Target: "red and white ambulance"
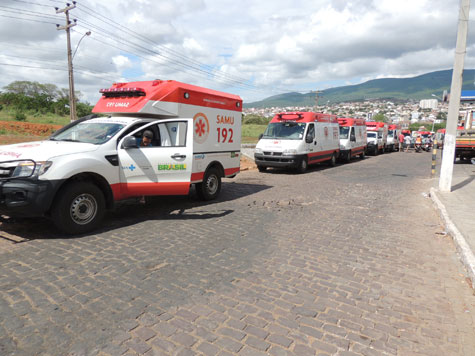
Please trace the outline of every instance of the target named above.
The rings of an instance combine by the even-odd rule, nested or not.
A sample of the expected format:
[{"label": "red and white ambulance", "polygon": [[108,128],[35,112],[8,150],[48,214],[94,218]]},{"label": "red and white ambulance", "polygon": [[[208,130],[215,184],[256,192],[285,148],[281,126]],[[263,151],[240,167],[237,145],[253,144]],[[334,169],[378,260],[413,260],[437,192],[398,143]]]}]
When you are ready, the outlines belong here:
[{"label": "red and white ambulance", "polygon": [[386,148],[388,152],[392,152],[396,150],[399,146],[399,143],[398,138],[401,132],[401,126],[398,124],[389,124],[388,127],[387,144]]},{"label": "red and white ambulance", "polygon": [[372,152],[375,155],[385,152],[387,143],[388,126],[385,122],[366,121],[365,123],[367,127],[367,148],[368,152]]},{"label": "red and white ambulance", "polygon": [[256,164],[260,172],[265,171],[268,167],[287,168],[292,168],[296,169],[300,172],[305,172],[309,165],[321,162],[328,161],[331,166],[334,166],[339,154],[339,129],[337,117],[329,114],[308,112],[284,112],[275,115],[260,138],[256,146],[254,155]]},{"label": "red and white ambulance", "polygon": [[[174,81],[151,81],[113,84],[111,88],[101,90],[102,96],[92,111],[104,117],[87,117],[76,121],[62,128],[45,141],[0,146],[0,212],[10,216],[49,216],[62,231],[69,233],[80,233],[88,231],[98,226],[107,208],[112,208],[115,201],[134,197],[164,195],[188,195],[191,184],[195,184],[199,197],[205,200],[215,199],[221,190],[221,177],[234,177],[240,171],[240,152],[242,99],[237,96]],[[140,145],[142,135],[146,129],[151,136],[151,145],[146,147]]]},{"label": "red and white ambulance", "polygon": [[340,142],[340,157],[343,161],[348,162],[350,161],[352,157],[360,156],[361,160],[365,157],[367,142],[367,135],[365,121],[364,119],[350,118],[338,118]]}]

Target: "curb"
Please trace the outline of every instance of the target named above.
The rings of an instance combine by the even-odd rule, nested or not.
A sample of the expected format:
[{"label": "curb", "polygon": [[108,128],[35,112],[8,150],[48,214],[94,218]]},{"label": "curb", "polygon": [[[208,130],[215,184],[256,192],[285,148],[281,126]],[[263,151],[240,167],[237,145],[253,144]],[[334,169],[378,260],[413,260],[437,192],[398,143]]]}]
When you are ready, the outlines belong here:
[{"label": "curb", "polygon": [[462,262],[467,270],[470,279],[471,279],[472,286],[475,290],[475,257],[471,249],[466,241],[464,236],[460,232],[450,218],[445,207],[436,194],[436,190],[431,186],[430,192],[430,196],[440,215],[444,223],[446,230],[452,237],[454,241]]}]

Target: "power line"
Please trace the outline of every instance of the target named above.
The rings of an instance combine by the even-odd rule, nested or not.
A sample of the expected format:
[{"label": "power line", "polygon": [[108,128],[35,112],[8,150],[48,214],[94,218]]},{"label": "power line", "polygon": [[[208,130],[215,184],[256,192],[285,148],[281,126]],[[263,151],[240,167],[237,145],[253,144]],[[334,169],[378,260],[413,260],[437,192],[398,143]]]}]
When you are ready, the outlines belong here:
[{"label": "power line", "polygon": [[110,19],[105,16],[98,13],[94,14],[82,9],[82,6],[91,11],[95,11],[88,7],[79,3],[78,9],[101,21],[106,22],[95,15],[96,14],[105,19],[115,25],[111,25],[127,33],[132,34],[133,37],[142,41],[150,43],[166,52],[172,54],[196,65],[207,68],[212,71],[221,75],[250,86],[255,87],[255,86],[245,83],[249,80],[243,78],[237,77],[221,71],[217,71],[212,67],[208,65],[195,60],[184,55],[179,52],[174,50],[158,44],[144,36]]},{"label": "power line", "polygon": [[19,8],[10,7],[6,6],[1,6],[0,4],[0,11],[2,11],[16,13],[24,15],[41,17],[58,19],[58,16],[52,14],[48,14],[35,11],[31,10],[26,10]]},{"label": "power line", "polygon": [[21,0],[10,0],[13,1],[23,3],[37,5],[35,6],[51,7],[51,5],[41,4],[27,1]]},{"label": "power line", "polygon": [[56,23],[44,21],[31,19],[19,17],[3,15],[0,14],[0,17],[15,19],[18,19],[28,21],[43,23],[56,25]]},{"label": "power line", "polygon": [[[4,63],[0,62],[0,65],[7,66],[36,69],[41,69],[59,71],[68,71],[68,69],[69,68],[56,66],[52,67],[38,66],[24,65],[18,64]],[[77,72],[81,73],[87,76],[90,76],[99,78],[109,82],[114,81],[114,79],[108,77],[104,77],[102,76],[89,73],[87,71],[81,70],[77,70]]]},{"label": "power line", "polygon": [[[200,69],[181,64],[183,63],[174,62],[172,58],[165,56],[147,48],[129,41],[121,39],[114,39],[113,34],[107,35],[108,31],[101,28],[95,25],[84,20],[81,21],[84,22],[94,29],[96,29],[96,34],[100,35],[101,29],[103,33],[102,36],[106,38],[111,39],[124,45],[129,46],[136,47],[133,49],[140,52],[144,52],[148,55],[156,55],[164,58],[168,61],[164,62],[159,62],[155,60],[141,56],[141,55],[119,47],[109,44],[102,42],[103,43],[116,48],[122,51],[132,54],[137,57],[160,64],[160,65],[164,65],[173,69],[178,70],[192,71],[205,78],[206,79],[210,79],[207,77],[213,74]],[[238,83],[231,82],[233,85],[242,86]],[[230,79],[225,79],[230,85]],[[249,90],[253,90],[253,88],[244,88]],[[80,25],[79,26],[86,28],[84,26]],[[95,40],[101,42],[100,40],[94,39]]]}]

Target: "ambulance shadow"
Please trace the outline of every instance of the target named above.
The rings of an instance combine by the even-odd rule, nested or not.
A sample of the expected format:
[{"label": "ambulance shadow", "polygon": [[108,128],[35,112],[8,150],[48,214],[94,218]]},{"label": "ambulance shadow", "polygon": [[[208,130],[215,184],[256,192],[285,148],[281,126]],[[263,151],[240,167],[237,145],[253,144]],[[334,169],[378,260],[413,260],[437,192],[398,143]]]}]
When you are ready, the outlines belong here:
[{"label": "ambulance shadow", "polygon": [[107,215],[104,222],[103,227],[92,233],[100,233],[137,224],[148,221],[177,219],[182,220],[202,220],[219,218],[233,213],[235,209],[225,208],[215,208],[213,205],[232,201],[271,188],[271,186],[259,184],[239,183],[234,183],[223,182],[220,194],[216,200],[207,201],[203,201],[199,199],[193,186],[188,196],[172,196],[146,197],[146,204],[141,204],[136,200],[131,200],[116,204],[116,208]]},{"label": "ambulance shadow", "polygon": [[223,182],[220,194],[216,200],[208,201],[200,201],[193,186],[188,196],[171,196],[147,197],[145,204],[140,204],[138,199],[131,199],[117,203],[114,210],[108,211],[100,227],[90,233],[75,235],[69,235],[59,232],[54,226],[51,220],[44,218],[0,218],[0,242],[4,241],[9,244],[17,244],[39,239],[65,239],[78,238],[110,232],[116,229],[135,225],[146,221],[175,219],[186,220],[196,219],[201,220],[219,218],[233,213],[235,209],[223,208],[213,208],[214,204],[229,202],[271,188],[271,186],[259,184]]}]

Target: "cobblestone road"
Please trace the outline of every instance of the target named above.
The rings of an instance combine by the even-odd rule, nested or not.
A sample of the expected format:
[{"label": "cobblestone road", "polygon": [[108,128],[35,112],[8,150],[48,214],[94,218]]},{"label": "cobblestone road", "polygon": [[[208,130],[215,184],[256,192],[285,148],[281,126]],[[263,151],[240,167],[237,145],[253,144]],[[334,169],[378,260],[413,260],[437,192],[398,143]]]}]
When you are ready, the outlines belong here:
[{"label": "cobblestone road", "polygon": [[219,202],[204,204],[193,197],[155,199],[145,206],[125,202],[106,219],[103,230],[91,235],[66,238],[55,233],[48,222],[41,220],[2,222],[0,245],[0,355],[378,355],[475,355],[475,296],[467,282],[450,238],[445,235],[430,201],[422,193],[429,191],[430,154],[393,153],[330,168],[318,167],[305,174],[243,172],[232,180],[225,181]]}]

